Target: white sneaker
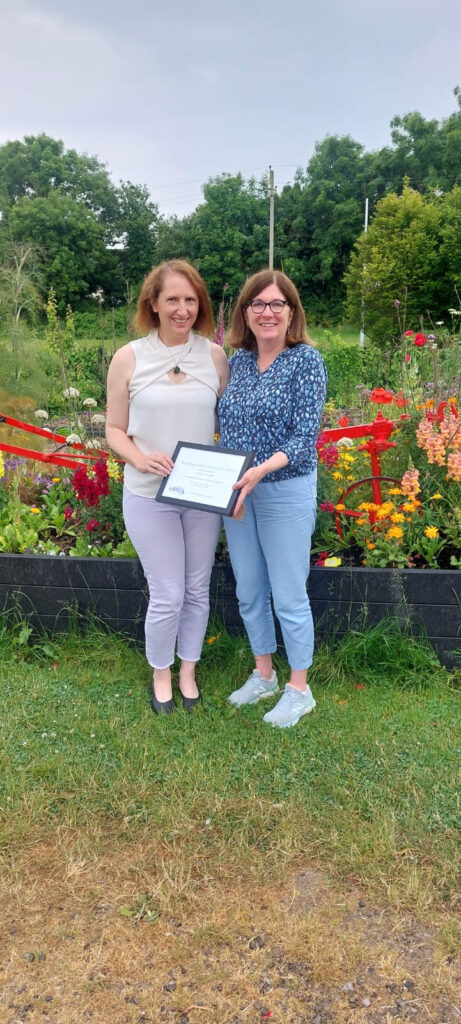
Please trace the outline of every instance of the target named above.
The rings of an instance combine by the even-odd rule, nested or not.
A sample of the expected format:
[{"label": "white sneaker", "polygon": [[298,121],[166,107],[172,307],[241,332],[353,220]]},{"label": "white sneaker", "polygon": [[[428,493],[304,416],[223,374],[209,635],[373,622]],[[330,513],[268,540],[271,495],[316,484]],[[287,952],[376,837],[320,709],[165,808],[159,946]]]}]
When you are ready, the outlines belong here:
[{"label": "white sneaker", "polygon": [[263,721],[277,727],[283,728],[293,726],[299,721],[301,717],[311,712],[315,708],[316,702],[308,685],[307,691],[302,692],[287,684],[279,700],[273,709],[263,716]]},{"label": "white sneaker", "polygon": [[262,678],[259,670],[255,669],[249,678],[241,687],[230,694],[228,700],[231,704],[238,707],[255,704],[260,700],[271,696],[279,692],[277,676],[274,670],[270,680]]}]

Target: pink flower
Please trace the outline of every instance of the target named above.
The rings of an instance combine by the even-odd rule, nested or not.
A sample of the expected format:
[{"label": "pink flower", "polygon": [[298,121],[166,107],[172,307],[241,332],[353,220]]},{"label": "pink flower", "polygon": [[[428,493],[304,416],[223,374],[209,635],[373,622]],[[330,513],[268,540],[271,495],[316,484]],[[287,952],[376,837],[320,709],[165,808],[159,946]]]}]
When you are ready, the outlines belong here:
[{"label": "pink flower", "polygon": [[407,330],[405,333],[404,337],[409,337],[413,336],[414,333],[413,330]]}]

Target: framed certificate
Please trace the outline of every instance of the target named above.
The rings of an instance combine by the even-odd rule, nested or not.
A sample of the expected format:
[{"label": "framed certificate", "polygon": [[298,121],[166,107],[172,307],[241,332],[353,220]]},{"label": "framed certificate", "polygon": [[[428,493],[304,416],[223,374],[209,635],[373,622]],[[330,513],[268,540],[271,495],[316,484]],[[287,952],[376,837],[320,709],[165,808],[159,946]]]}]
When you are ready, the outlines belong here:
[{"label": "framed certificate", "polygon": [[216,446],[209,446],[179,441],[172,455],[174,466],[169,475],[162,482],[156,497],[161,502],[195,508],[228,516],[232,514],[240,492],[232,490],[233,486],[253,463],[254,454]]}]

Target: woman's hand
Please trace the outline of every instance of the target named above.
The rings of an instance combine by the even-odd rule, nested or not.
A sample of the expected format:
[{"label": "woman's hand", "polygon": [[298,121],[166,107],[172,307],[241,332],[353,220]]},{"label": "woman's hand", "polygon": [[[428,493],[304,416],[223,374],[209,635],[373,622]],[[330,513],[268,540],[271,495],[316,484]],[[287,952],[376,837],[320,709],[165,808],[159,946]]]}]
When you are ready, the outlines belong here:
[{"label": "woman's hand", "polygon": [[244,503],[246,497],[262,479],[266,474],[267,470],[262,465],[255,467],[250,467],[233,487],[234,490],[239,490],[240,492],[232,517],[239,518],[239,513]]},{"label": "woman's hand", "polygon": [[138,456],[133,464],[136,469],[142,473],[150,473],[165,477],[169,475],[174,465],[172,459],[164,453],[153,451],[145,455],[138,451]]}]

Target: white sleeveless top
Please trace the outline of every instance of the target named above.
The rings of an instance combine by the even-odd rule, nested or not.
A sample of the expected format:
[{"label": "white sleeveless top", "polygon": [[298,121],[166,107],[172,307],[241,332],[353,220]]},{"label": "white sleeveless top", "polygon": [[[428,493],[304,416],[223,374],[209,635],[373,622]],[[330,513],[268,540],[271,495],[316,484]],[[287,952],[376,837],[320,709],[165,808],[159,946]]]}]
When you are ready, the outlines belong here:
[{"label": "white sleeveless top", "polygon": [[[181,346],[168,347],[161,342],[156,331],[151,331],[149,336],[130,342],[135,358],[135,368],[129,384],[129,420],[127,432],[141,452],[160,451],[171,456],[178,441],[214,445],[215,419],[219,380],[211,354],[211,342],[204,337],[190,332],[187,342]],[[124,473],[125,486],[132,493],[145,497],[155,497],[163,478],[151,473],[141,473],[126,462]],[[168,374],[177,364],[186,377],[178,383],[173,383]]]}]

